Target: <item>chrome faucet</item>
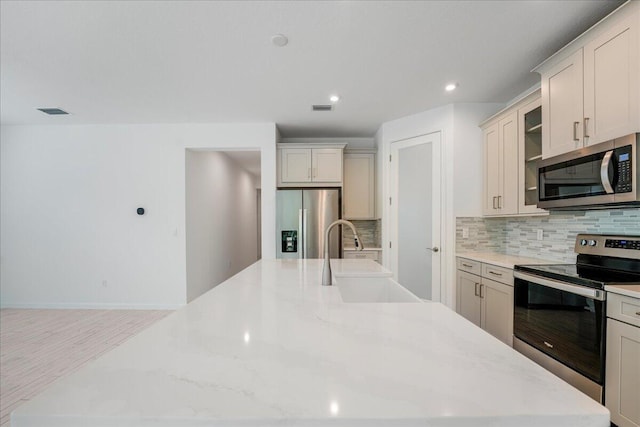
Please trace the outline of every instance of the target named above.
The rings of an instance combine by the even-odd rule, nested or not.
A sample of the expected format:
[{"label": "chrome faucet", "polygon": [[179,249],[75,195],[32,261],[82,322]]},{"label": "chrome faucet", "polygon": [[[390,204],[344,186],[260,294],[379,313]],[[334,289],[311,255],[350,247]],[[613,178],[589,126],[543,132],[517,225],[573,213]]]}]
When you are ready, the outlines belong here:
[{"label": "chrome faucet", "polygon": [[324,244],[324,262],[322,276],[322,286],[332,286],[332,275],[330,263],[330,244],[329,246],[330,233],[333,227],[337,225],[342,224],[349,226],[351,228],[354,235],[355,249],[360,251],[364,248],[362,243],[359,238],[355,226],[351,222],[344,220],[337,220],[329,225],[326,230]]}]

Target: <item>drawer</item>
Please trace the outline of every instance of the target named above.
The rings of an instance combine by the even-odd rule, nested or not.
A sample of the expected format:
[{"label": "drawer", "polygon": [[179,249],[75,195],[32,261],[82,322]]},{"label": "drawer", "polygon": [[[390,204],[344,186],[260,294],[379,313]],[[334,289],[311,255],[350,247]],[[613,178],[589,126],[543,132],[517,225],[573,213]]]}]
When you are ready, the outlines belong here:
[{"label": "drawer", "polygon": [[640,299],[608,292],[607,295],[607,317],[608,317],[633,325],[640,327]]},{"label": "drawer", "polygon": [[361,251],[344,251],[344,259],[369,259],[374,261],[378,261],[378,251],[368,251],[365,250]]},{"label": "drawer", "polygon": [[495,266],[490,264],[482,264],[482,277],[486,278],[512,286],[514,281],[513,274],[513,270],[507,268]]},{"label": "drawer", "polygon": [[457,257],[457,269],[465,271],[477,275],[481,275],[482,267],[482,263],[464,258]]}]

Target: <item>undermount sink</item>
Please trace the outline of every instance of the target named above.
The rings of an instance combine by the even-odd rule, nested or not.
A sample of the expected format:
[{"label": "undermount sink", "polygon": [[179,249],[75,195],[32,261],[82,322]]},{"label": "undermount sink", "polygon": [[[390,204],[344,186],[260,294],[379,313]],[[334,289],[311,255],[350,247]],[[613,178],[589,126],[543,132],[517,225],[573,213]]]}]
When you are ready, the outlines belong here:
[{"label": "undermount sink", "polygon": [[418,303],[422,301],[405,288],[389,277],[340,277],[335,279],[335,286],[339,289],[343,302],[350,303]]}]

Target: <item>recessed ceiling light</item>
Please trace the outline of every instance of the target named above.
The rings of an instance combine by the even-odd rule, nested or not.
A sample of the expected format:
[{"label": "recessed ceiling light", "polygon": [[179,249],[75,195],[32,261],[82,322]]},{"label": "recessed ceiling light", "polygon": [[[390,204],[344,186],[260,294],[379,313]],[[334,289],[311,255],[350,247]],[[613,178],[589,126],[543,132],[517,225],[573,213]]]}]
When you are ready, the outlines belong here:
[{"label": "recessed ceiling light", "polygon": [[458,86],[458,84],[456,83],[450,83],[445,86],[445,90],[450,92],[451,91],[455,90]]},{"label": "recessed ceiling light", "polygon": [[69,113],[61,109],[57,108],[38,108],[38,110],[49,115],[68,115]]},{"label": "recessed ceiling light", "polygon": [[287,45],[288,43],[288,38],[285,36],[281,34],[276,34],[271,37],[271,43],[278,47],[283,47]]},{"label": "recessed ceiling light", "polygon": [[333,94],[335,95],[331,95],[329,99],[330,99],[331,102],[335,102],[334,103],[339,101],[341,96]]}]

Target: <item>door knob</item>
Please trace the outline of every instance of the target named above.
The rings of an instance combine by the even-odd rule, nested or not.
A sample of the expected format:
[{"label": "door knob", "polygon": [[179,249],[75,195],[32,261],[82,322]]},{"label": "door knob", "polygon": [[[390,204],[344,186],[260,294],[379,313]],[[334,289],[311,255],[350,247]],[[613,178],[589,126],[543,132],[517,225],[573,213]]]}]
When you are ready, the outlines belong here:
[{"label": "door knob", "polygon": [[426,248],[427,250],[431,250],[433,252],[438,252],[439,250],[439,248],[438,247],[434,247],[432,248]]}]

